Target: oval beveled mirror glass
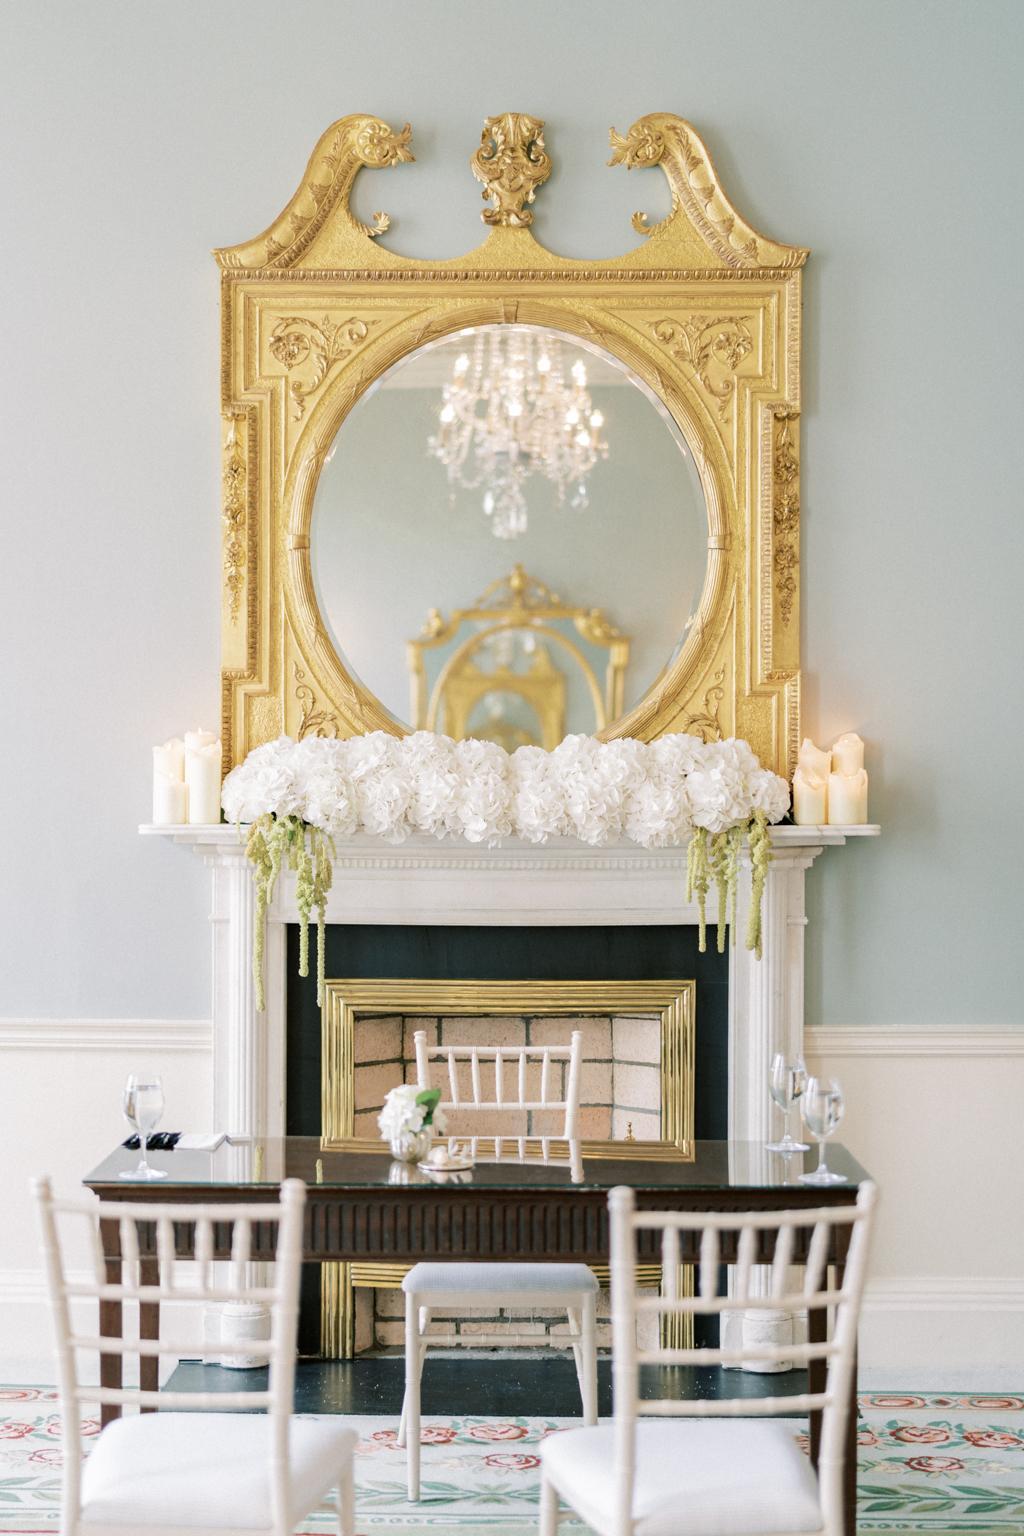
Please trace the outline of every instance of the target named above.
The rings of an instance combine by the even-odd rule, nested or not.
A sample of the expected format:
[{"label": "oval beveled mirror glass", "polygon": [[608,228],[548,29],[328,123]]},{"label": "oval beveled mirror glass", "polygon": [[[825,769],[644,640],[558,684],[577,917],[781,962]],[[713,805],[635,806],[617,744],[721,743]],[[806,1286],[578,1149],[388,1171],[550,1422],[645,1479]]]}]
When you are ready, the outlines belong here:
[{"label": "oval beveled mirror glass", "polygon": [[310,558],[318,609],[341,662],[396,720],[411,727],[496,740],[508,749],[531,742],[552,749],[567,733],[599,731],[635,706],[677,652],[700,604],[707,562],[708,520],[701,479],[680,429],[658,397],[618,359],[563,333],[522,325],[475,327],[412,352],[375,382],[341,424],[318,479],[310,538]]}]

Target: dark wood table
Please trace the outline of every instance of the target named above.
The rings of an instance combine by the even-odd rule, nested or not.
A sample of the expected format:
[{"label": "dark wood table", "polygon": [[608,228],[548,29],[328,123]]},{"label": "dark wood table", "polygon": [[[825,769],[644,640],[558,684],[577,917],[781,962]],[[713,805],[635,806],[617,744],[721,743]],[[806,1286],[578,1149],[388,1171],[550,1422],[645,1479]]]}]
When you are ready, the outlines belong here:
[{"label": "dark wood table", "polygon": [[[647,1155],[641,1143],[623,1143],[623,1157],[583,1157],[582,1180],[574,1181],[568,1162],[477,1163],[468,1182],[436,1182],[426,1176],[396,1174],[386,1149],[357,1143],[358,1150],[329,1151],[316,1138],[269,1139],[261,1149],[226,1145],[214,1153],[150,1152],[149,1161],[168,1172],[168,1179],[142,1184],[118,1176],[133,1167],[138,1154],[118,1148],[83,1180],[103,1201],[148,1200],[163,1204],[275,1200],[281,1179],[296,1176],[308,1183],[303,1258],[308,1261],[413,1263],[423,1259],[608,1263],[609,1253],[608,1191],[619,1184],[634,1187],[638,1209],[734,1212],[794,1210],[853,1204],[866,1173],[840,1145],[829,1145],[829,1167],[847,1175],[847,1183],[822,1188],[798,1183],[799,1173],[813,1166],[817,1152],[786,1160],[751,1143],[695,1142],[688,1155],[662,1150]],[[855,1531],[856,1393],[846,1435],[846,1525],[849,1536]],[[119,1282],[121,1266],[118,1226],[108,1221],[103,1233],[109,1283]],[[256,1261],[274,1258],[274,1224],[254,1225],[252,1257]],[[655,1264],[660,1260],[660,1234],[652,1231],[639,1234],[638,1261]],[[101,1303],[100,1335],[121,1336],[121,1306]],[[154,1239],[139,1231],[146,1283],[157,1283]],[[849,1231],[838,1228],[830,1258],[841,1284]],[[101,1383],[120,1385],[121,1356],[101,1356]],[[140,1320],[143,1338],[159,1337],[159,1307],[147,1305]],[[814,1343],[826,1338],[826,1312],[809,1313],[809,1336]],[[699,1234],[680,1234],[682,1262],[696,1262]],[[191,1257],[191,1229],[183,1223],[175,1232],[179,1257]],[[825,1362],[810,1362],[809,1391],[824,1389]],[[143,1385],[155,1390],[157,1360],[143,1359]],[[797,1232],[792,1262],[805,1258],[810,1231]],[[821,1416],[811,1415],[811,1455],[816,1464]],[[217,1256],[228,1256],[230,1239],[226,1228],[217,1237]],[[735,1262],[735,1250],[722,1235],[722,1264]],[[771,1261],[771,1234],[759,1259]]]}]

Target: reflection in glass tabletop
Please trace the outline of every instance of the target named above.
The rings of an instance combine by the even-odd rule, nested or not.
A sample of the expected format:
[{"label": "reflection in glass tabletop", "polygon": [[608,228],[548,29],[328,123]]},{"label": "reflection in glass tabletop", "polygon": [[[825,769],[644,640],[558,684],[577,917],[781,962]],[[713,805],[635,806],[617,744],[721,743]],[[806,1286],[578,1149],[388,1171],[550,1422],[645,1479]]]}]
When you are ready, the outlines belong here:
[{"label": "reflection in glass tabletop", "polygon": [[[809,1195],[822,1202],[823,1194],[799,1183],[799,1175],[814,1168],[818,1150],[789,1157],[767,1152],[760,1142],[696,1141],[685,1155],[644,1158],[640,1143],[631,1143],[628,1156],[582,1156],[582,1179],[574,1179],[566,1142],[563,1156],[545,1163],[538,1158],[480,1161],[449,1187],[518,1190],[564,1187],[584,1191],[608,1190],[620,1184],[648,1190],[666,1189],[704,1191],[792,1187],[805,1204]],[[214,1154],[193,1151],[149,1152],[150,1161],[169,1175],[159,1190],[182,1185],[220,1186],[226,1189],[278,1185],[284,1177],[297,1177],[327,1190],[385,1188],[399,1183],[441,1187],[441,1182],[411,1165],[394,1163],[385,1144],[369,1149],[364,1141],[353,1151],[328,1150],[314,1137],[267,1138],[258,1148],[247,1142],[222,1145]],[[119,1146],[83,1179],[88,1187],[116,1186],[122,1200],[135,1186],[120,1175],[131,1169],[138,1154]],[[847,1177],[847,1183],[833,1187],[829,1196],[836,1198],[849,1191],[852,1198],[868,1174],[841,1144],[829,1144],[829,1165]],[[138,1185],[140,1199],[154,1195],[152,1185]]]}]

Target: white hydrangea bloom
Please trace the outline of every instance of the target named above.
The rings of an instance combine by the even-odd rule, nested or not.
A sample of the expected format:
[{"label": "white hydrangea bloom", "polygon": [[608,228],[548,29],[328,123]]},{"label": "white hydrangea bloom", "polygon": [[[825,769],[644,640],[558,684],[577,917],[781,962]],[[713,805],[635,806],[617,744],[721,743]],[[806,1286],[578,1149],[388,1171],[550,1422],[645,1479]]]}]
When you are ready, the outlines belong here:
[{"label": "white hydrangea bloom", "polygon": [[416,1084],[398,1086],[389,1091],[377,1120],[382,1136],[390,1140],[396,1138],[404,1131],[415,1132],[421,1130],[425,1113],[425,1106],[415,1101],[419,1090]]},{"label": "white hydrangea bloom", "polygon": [[[376,1120],[384,1138],[390,1140],[398,1138],[401,1134],[409,1132],[415,1133],[422,1129],[427,1106],[416,1102],[419,1091],[417,1084],[405,1084],[392,1089],[385,1097],[383,1108]],[[430,1124],[442,1135],[447,1131],[447,1117],[442,1109],[435,1107]]]},{"label": "white hydrangea bloom", "polygon": [[461,782],[455,744],[450,738],[421,730],[401,741],[401,749],[411,788],[410,821],[415,829],[442,838],[447,832],[456,828],[457,812]]},{"label": "white hydrangea bloom", "polygon": [[549,836],[564,835],[570,831],[562,785],[553,765],[553,755],[540,746],[522,746],[512,755],[510,768],[512,796],[511,813],[514,828],[519,836],[530,842],[546,842]]},{"label": "white hydrangea bloom", "polygon": [[310,736],[299,742],[294,749],[292,757],[296,778],[296,788],[301,797],[299,813],[307,823],[319,828],[333,837],[353,833],[358,825],[358,809],[354,787],[346,769],[346,757],[343,743],[333,738],[326,739]]},{"label": "white hydrangea bloom", "polygon": [[286,735],[251,751],[244,762],[226,776],[222,788],[221,803],[228,821],[248,823],[265,814],[290,815],[299,813],[301,793],[297,783],[294,759],[295,743]]},{"label": "white hydrangea bloom", "polygon": [[646,847],[674,846],[686,840],[693,827],[690,801],[687,790],[687,776],[699,759],[697,750],[702,744],[694,738],[683,734],[662,738],[646,747],[644,754],[646,772],[643,782],[634,789],[627,804],[625,831],[630,838]]},{"label": "white hydrangea bloom", "polygon": [[786,780],[770,771],[759,768],[751,777],[751,809],[764,811],[770,824],[778,823],[789,809],[791,801],[790,788]]},{"label": "white hydrangea bloom", "polygon": [[553,772],[560,781],[570,830],[585,843],[595,846],[616,840],[624,830],[630,798],[646,778],[643,744],[630,739],[601,743],[591,737],[570,734],[551,754]]},{"label": "white hydrangea bloom", "polygon": [[513,830],[510,812],[512,798],[508,754],[496,743],[473,739],[468,739],[455,744],[453,753],[460,779],[455,805],[452,830],[460,832],[471,842],[486,842],[492,846]]},{"label": "white hydrangea bloom", "polygon": [[382,730],[354,737],[343,744],[346,769],[355,789],[360,824],[366,832],[380,836],[392,843],[402,842],[415,827],[411,819],[414,801],[414,792],[401,740]]}]

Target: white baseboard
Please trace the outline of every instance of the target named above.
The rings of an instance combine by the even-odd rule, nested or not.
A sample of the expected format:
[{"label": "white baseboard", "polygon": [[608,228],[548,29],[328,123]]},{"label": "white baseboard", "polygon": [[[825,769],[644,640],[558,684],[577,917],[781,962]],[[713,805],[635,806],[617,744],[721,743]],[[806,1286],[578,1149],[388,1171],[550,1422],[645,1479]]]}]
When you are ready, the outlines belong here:
[{"label": "white baseboard", "polygon": [[805,1054],[816,1057],[957,1056],[985,1057],[1000,1056],[1024,1056],[1024,1023],[993,1026],[921,1026],[851,1025],[810,1026],[805,1031]]},{"label": "white baseboard", "polygon": [[[892,1381],[900,1380],[899,1371],[944,1370],[999,1368],[1015,1370],[1024,1382],[1024,1282],[1014,1277],[896,1277],[869,1281],[864,1301],[860,1329],[860,1361],[867,1369],[884,1370]],[[952,1376],[937,1389],[951,1389],[955,1383]]]},{"label": "white baseboard", "polygon": [[213,1020],[117,1019],[9,1019],[0,1019],[0,1049],[158,1050],[164,1052],[213,1051]]},{"label": "white baseboard", "polygon": [[[52,1385],[56,1383],[55,1346],[45,1274],[42,1269],[0,1269],[0,1383],[15,1385]],[[161,1305],[161,1336],[173,1343],[177,1339],[192,1341],[202,1337],[202,1306],[187,1295],[196,1268],[188,1262],[176,1265],[175,1282],[182,1290],[181,1298]],[[72,1321],[87,1335],[95,1330],[95,1303],[85,1298],[72,1302]],[[98,1356],[94,1356],[83,1363],[86,1381],[98,1381]],[[89,1270],[68,1270],[69,1281],[87,1283],[93,1278]],[[161,1381],[165,1380],[175,1363],[174,1357],[161,1361]],[[181,1353],[195,1353],[189,1347]]]}]

